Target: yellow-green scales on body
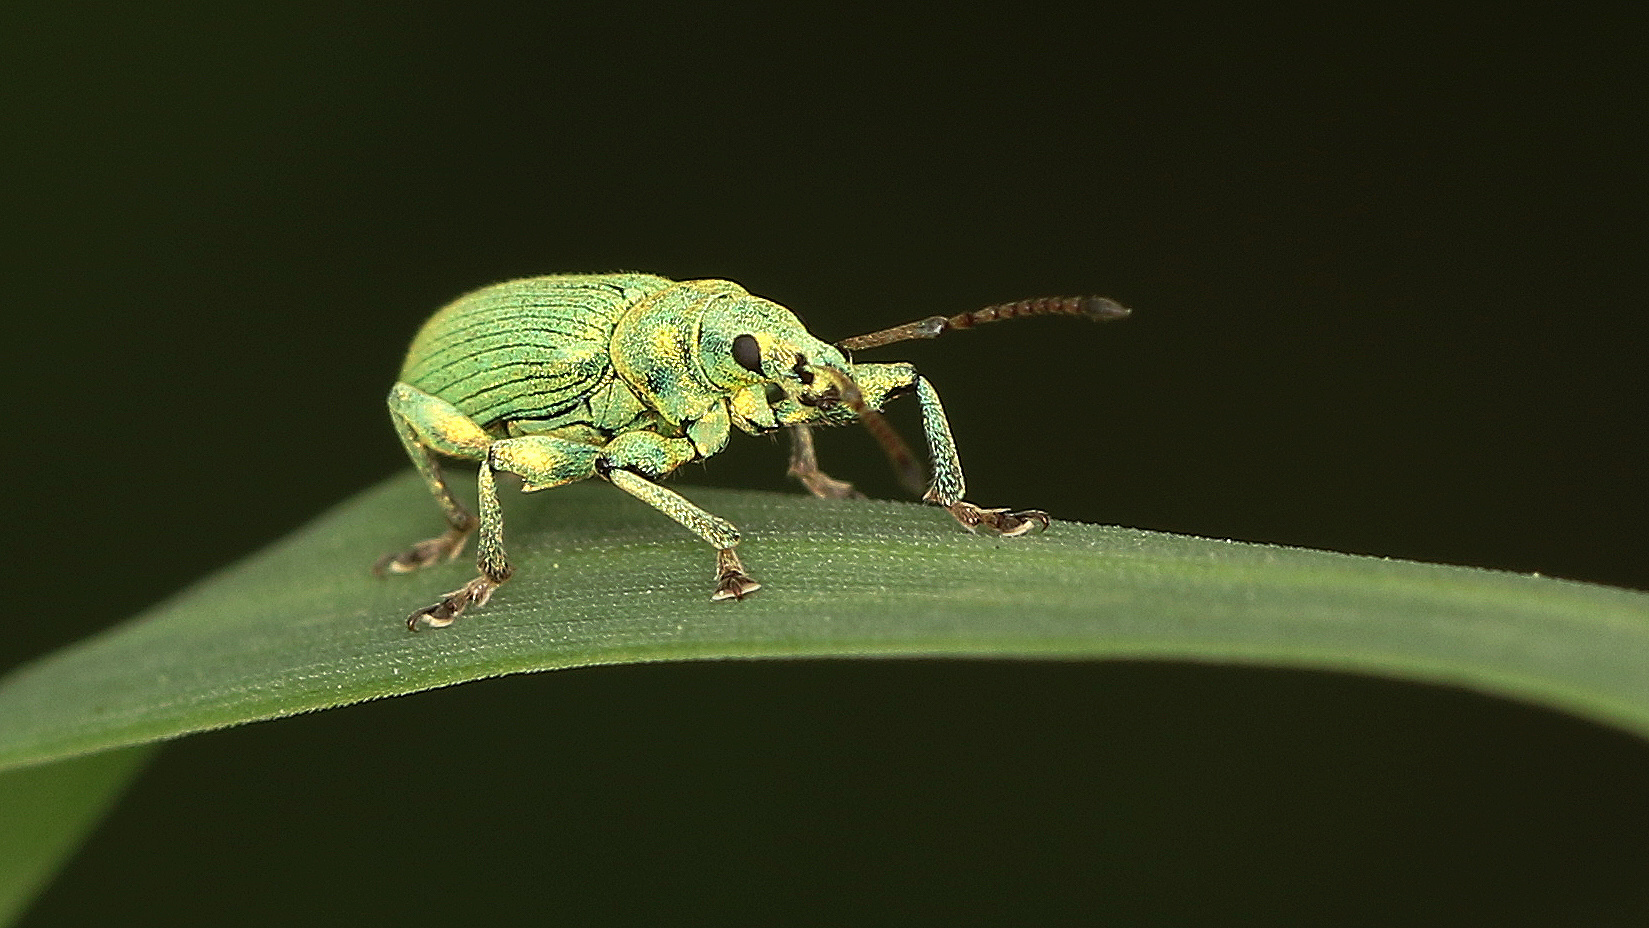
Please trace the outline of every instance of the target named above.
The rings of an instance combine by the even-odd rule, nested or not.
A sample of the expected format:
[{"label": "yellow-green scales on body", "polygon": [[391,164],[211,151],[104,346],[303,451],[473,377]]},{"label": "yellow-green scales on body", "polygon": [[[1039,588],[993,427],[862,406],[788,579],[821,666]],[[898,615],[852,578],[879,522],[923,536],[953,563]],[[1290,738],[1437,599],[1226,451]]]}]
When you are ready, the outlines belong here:
[{"label": "yellow-green scales on body", "polygon": [[[1011,537],[1048,525],[1046,513],[983,509],[963,501],[964,484],[953,441],[935,390],[910,364],[856,364],[842,351],[925,337],[995,319],[1050,313],[1121,319],[1128,311],[1101,298],[1021,301],[954,317],[935,317],[832,345],[814,338],[790,311],[725,280],[674,281],[653,275],[624,273],[535,277],[493,285],[459,298],[432,316],[415,337],[388,405],[399,436],[447,518],[448,531],[380,561],[378,569],[405,573],[455,557],[470,533],[479,527],[478,578],[408,618],[409,628],[446,626],[466,608],[482,605],[510,575],[493,475],[498,469],[522,476],[527,492],[600,476],[659,509],[713,545],[718,551],[715,599],[740,599],[758,589],[732,551],[740,539],[736,528],[651,480],[722,450],[734,428],[755,434],[788,426],[794,439],[790,471],[818,496],[857,496],[852,486],[827,476],[817,467],[809,426],[861,421],[876,435],[907,482],[920,488],[920,467],[878,413],[887,400],[912,391],[918,396],[932,461],[932,480],[923,499],[947,507],[964,526]],[[456,500],[440,474],[442,457],[479,464],[479,520]]]}]

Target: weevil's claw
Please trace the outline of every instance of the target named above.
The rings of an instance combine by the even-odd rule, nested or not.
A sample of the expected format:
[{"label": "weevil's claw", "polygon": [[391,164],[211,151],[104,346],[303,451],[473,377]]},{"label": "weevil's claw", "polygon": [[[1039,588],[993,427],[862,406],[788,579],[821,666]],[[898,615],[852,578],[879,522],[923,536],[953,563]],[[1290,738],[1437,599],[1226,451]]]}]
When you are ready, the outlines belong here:
[{"label": "weevil's claw", "polygon": [[741,600],[760,589],[761,585],[744,574],[735,574],[719,578],[717,589],[712,595],[712,601]]},{"label": "weevil's claw", "polygon": [[1035,510],[1011,511],[1007,509],[985,509],[964,501],[959,501],[946,507],[961,525],[971,531],[978,531],[1007,538],[1039,533],[1049,527],[1052,521],[1046,512]]},{"label": "weevil's claw", "polygon": [[403,574],[412,572],[453,559],[462,549],[470,531],[459,532],[451,529],[442,535],[422,541],[405,551],[383,556],[373,565],[373,574],[383,576],[387,573]]},{"label": "weevil's claw", "polygon": [[732,548],[718,549],[717,570],[717,586],[711,601],[740,600],[760,589],[760,585],[743,572],[742,565]]},{"label": "weevil's claw", "polygon": [[477,577],[458,590],[448,593],[442,601],[414,612],[408,617],[407,624],[409,631],[417,632],[426,628],[434,629],[447,627],[468,608],[484,606],[499,583],[485,577]]}]

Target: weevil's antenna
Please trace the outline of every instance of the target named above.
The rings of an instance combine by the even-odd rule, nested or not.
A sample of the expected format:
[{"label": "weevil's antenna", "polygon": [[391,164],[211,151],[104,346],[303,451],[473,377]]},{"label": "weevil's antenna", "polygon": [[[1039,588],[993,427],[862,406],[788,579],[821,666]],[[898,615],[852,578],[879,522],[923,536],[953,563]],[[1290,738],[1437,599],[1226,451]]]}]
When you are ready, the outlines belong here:
[{"label": "weevil's antenna", "polygon": [[921,497],[927,492],[928,475],[906,442],[881,413],[864,402],[862,392],[850,375],[833,367],[819,367],[812,370],[827,372],[826,376],[834,381],[837,396],[828,400],[833,403],[838,402],[852,410],[866,429],[879,444],[902,484],[914,495]]},{"label": "weevil's antenna", "polygon": [[994,305],[971,312],[950,316],[935,316],[868,334],[845,339],[836,343],[839,348],[850,350],[873,348],[908,340],[935,338],[947,331],[971,328],[979,324],[1040,315],[1067,315],[1082,316],[1097,322],[1115,321],[1127,318],[1132,311],[1111,299],[1096,296],[1039,298]]},{"label": "weevil's antenna", "polygon": [[925,468],[921,465],[904,439],[880,412],[861,404],[861,408],[856,411],[862,424],[881,446],[892,468],[905,488],[915,496],[922,497],[928,490],[928,476]]}]

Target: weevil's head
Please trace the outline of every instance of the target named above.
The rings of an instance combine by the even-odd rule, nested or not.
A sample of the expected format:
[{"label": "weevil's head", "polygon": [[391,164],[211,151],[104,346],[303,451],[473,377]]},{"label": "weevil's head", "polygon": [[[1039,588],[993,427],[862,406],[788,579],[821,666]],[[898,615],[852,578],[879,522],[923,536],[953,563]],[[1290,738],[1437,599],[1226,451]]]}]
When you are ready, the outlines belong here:
[{"label": "weevil's head", "polygon": [[859,419],[882,446],[903,482],[917,495],[924,494],[928,476],[907,445],[878,412],[883,403],[918,386],[914,368],[908,364],[869,364],[855,368],[839,348],[814,338],[794,315],[782,307],[756,297],[716,300],[701,316],[698,340],[699,362],[706,379],[732,396],[745,395],[760,384],[767,386],[768,425],[835,424]]},{"label": "weevil's head", "polygon": [[841,350],[812,336],[790,310],[758,297],[718,300],[702,317],[698,343],[700,364],[708,381],[731,393],[759,384],[769,384],[783,395],[774,397],[775,404],[788,403],[828,412],[840,409],[844,418],[853,418],[853,410],[862,406],[861,391],[852,378],[850,365]]}]

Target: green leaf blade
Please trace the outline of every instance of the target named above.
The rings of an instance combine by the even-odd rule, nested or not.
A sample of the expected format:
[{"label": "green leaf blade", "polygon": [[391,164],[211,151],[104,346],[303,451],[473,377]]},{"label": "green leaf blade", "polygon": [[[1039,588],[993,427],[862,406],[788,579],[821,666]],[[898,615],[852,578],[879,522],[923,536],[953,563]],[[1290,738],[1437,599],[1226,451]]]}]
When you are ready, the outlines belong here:
[{"label": "green leaf blade", "polygon": [[596,481],[509,501],[505,525],[518,572],[487,607],[448,629],[411,634],[401,624],[405,614],[466,580],[472,568],[458,562],[414,576],[375,579],[366,570],[378,554],[429,534],[438,523],[433,507],[409,475],[364,493],[271,547],[127,623],[15,672],[0,683],[0,769],[510,673],[629,661],[788,657],[1151,658],[1257,663],[1354,671],[1460,685],[1551,705],[1649,734],[1649,595],[1537,577],[1063,523],[1044,535],[1011,541],[967,535],[934,508],[686,488],[684,493],[745,530],[741,555],[765,589],[744,603],[710,603],[713,553],[650,509]]},{"label": "green leaf blade", "polygon": [[59,763],[0,772],[0,872],[0,925],[9,925],[18,918],[59,867],[65,863],[154,752],[153,748],[141,747],[96,754]]}]

